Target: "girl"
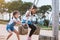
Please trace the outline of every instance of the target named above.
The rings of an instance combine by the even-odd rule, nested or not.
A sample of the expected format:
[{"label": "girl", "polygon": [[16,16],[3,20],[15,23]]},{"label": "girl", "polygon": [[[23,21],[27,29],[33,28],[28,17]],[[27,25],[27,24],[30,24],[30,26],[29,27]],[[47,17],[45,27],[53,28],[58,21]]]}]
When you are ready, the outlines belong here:
[{"label": "girl", "polygon": [[14,11],[13,13],[13,17],[10,19],[9,23],[8,23],[6,28],[9,33],[8,38],[7,36],[7,40],[11,37],[13,33],[12,32],[16,33],[18,40],[20,40],[19,36],[19,32],[15,29],[14,28],[15,25],[17,24],[21,24],[21,23],[18,17],[20,16],[18,15],[20,15],[18,11]]},{"label": "girl", "polygon": [[32,8],[28,11],[26,13],[23,19],[23,23],[25,23],[26,22],[31,29],[30,34],[29,32],[28,40],[31,40],[31,37],[35,31],[36,30],[36,26],[30,21],[33,19],[31,19],[34,13],[35,15],[37,7],[36,6],[32,6],[34,7]]}]

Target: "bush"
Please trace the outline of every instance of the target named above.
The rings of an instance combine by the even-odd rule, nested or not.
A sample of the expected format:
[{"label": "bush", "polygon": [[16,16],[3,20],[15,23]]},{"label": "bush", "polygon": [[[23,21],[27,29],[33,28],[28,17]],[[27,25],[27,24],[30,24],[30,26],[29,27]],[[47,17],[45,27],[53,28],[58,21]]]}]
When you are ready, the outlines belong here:
[{"label": "bush", "polygon": [[44,26],[48,26],[49,24],[49,20],[46,20],[45,18],[44,22]]}]

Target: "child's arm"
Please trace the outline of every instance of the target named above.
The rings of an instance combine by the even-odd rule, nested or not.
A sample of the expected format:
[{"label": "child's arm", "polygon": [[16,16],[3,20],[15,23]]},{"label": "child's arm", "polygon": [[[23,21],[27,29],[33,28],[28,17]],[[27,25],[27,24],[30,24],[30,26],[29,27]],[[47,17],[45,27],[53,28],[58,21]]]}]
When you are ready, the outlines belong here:
[{"label": "child's arm", "polygon": [[13,21],[17,24],[21,24],[20,20],[19,19],[18,17],[17,21],[14,17]]},{"label": "child's arm", "polygon": [[19,21],[13,21],[17,24],[21,24],[21,22]]},{"label": "child's arm", "polygon": [[32,12],[33,7],[32,7],[26,12],[26,16],[30,16],[31,10]]}]

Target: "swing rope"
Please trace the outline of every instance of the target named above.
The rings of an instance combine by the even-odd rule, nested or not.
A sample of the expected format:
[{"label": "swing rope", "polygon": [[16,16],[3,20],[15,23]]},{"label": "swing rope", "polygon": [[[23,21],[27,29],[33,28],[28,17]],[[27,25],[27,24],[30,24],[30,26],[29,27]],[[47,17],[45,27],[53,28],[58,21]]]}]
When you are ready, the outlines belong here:
[{"label": "swing rope", "polygon": [[37,0],[36,5],[38,4],[39,0]]},{"label": "swing rope", "polygon": [[33,6],[38,4],[39,0],[34,0],[33,3],[32,8]]}]

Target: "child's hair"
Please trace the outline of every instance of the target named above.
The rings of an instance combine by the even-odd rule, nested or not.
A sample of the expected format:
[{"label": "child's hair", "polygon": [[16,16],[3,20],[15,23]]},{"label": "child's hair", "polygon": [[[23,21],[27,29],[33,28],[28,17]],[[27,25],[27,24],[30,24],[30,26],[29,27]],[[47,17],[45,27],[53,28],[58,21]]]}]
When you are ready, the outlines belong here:
[{"label": "child's hair", "polygon": [[13,12],[13,16],[17,14],[18,13],[20,12],[16,10]]},{"label": "child's hair", "polygon": [[37,9],[37,5],[36,7],[34,4],[33,9]]},{"label": "child's hair", "polygon": [[[37,6],[33,5],[33,9],[37,9]],[[31,8],[32,7],[28,8],[31,9]]]}]

